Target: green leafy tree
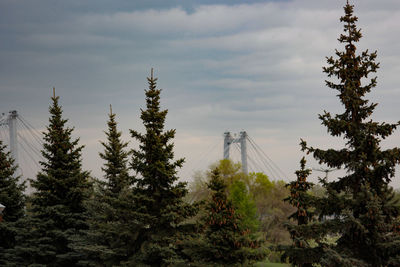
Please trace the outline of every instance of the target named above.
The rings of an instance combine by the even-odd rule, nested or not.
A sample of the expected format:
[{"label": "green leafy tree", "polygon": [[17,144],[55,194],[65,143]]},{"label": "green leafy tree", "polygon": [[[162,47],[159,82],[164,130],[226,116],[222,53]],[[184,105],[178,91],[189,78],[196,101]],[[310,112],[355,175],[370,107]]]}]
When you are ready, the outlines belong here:
[{"label": "green leafy tree", "polygon": [[[391,135],[400,123],[391,124],[374,122],[370,118],[377,104],[369,102],[365,97],[377,84],[377,77],[369,78],[375,73],[379,66],[375,61],[377,54],[366,51],[356,54],[356,44],[362,36],[361,31],[356,27],[357,17],[353,16],[353,6],[348,3],[344,7],[345,15],[340,19],[344,24],[344,34],[340,35],[338,41],[344,45],[344,51],[336,51],[336,57],[327,57],[328,66],[324,68],[324,72],[331,78],[337,78],[333,81],[325,81],[328,87],[338,91],[338,96],[344,107],[344,112],[334,116],[325,111],[319,118],[332,136],[343,137],[346,141],[345,147],[341,149],[320,149],[307,146],[306,142],[302,140],[302,148],[313,155],[315,159],[331,168],[343,168],[347,171],[345,175],[332,182],[322,181],[327,191],[327,197],[322,199],[317,206],[321,218],[329,218],[322,222],[310,225],[313,230],[309,232],[310,237],[316,239],[318,244],[314,249],[320,252],[309,255],[317,262],[324,266],[398,266],[400,261],[399,236],[393,231],[394,221],[400,211],[398,205],[392,201],[394,196],[388,185],[395,173],[395,166],[400,160],[400,148],[381,150],[380,141]],[[338,240],[331,245],[323,241],[329,235],[338,235]]]},{"label": "green leafy tree", "polygon": [[311,174],[311,169],[305,169],[306,159],[303,157],[300,162],[301,169],[295,172],[297,179],[285,185],[290,189],[290,195],[284,200],[286,201],[296,208],[296,211],[288,217],[296,222],[296,224],[291,223],[287,224],[288,229],[291,235],[293,241],[293,245],[285,247],[285,252],[282,258],[289,258],[290,262],[294,264],[295,266],[306,267],[312,266],[312,264],[307,256],[307,251],[310,247],[310,244],[308,240],[304,238],[302,231],[302,226],[307,225],[313,218],[315,209],[314,206],[314,197],[308,192],[313,188],[313,184],[307,181],[307,177]]},{"label": "green leafy tree", "polygon": [[127,166],[129,154],[126,150],[128,143],[121,140],[121,133],[117,129],[117,123],[110,105],[110,110],[109,119],[107,123],[109,130],[105,132],[107,138],[107,142],[101,142],[105,150],[99,154],[105,162],[102,168],[104,175],[104,180],[97,180],[94,192],[92,197],[88,202],[88,211],[90,215],[88,220],[90,228],[76,248],[84,251],[85,259],[80,261],[81,265],[110,266],[119,265],[121,261],[126,260],[135,242],[135,238],[129,235],[129,228],[135,224],[130,210],[132,206],[133,198],[129,190],[132,182]]},{"label": "green leafy tree", "polygon": [[139,143],[139,148],[132,151],[133,155],[131,166],[136,175],[134,179],[134,186],[132,190],[134,197],[134,210],[137,214],[136,222],[141,226],[136,229],[137,235],[135,252],[125,264],[136,265],[166,266],[183,262],[180,255],[179,243],[185,234],[185,221],[196,213],[195,207],[183,201],[187,193],[186,183],[178,182],[177,169],[182,166],[184,159],[174,160],[173,143],[171,142],[175,135],[175,130],[164,131],[164,126],[167,110],[160,110],[160,90],[156,88],[156,79],[151,72],[151,76],[148,80],[149,89],[145,91],[146,97],[146,109],[142,111],[141,116],[145,129],[144,134],[131,129],[131,134]]},{"label": "green leafy tree", "polygon": [[254,201],[252,197],[249,193],[244,182],[240,181],[236,181],[231,185],[230,195],[229,197],[236,209],[236,211],[242,218],[242,223],[244,228],[247,228],[254,232],[258,231],[259,223],[257,213],[257,208]]},{"label": "green leafy tree", "polygon": [[0,142],[0,202],[5,208],[2,214],[2,221],[0,217],[0,265],[5,266],[10,265],[11,256],[9,250],[13,248],[16,244],[16,236],[19,231],[21,231],[21,226],[18,222],[25,214],[24,210],[25,204],[25,195],[24,197],[25,183],[19,183],[20,176],[16,176],[17,166],[14,164],[14,160],[1,141]]},{"label": "green leafy tree", "polygon": [[84,203],[88,196],[91,185],[88,180],[89,173],[81,169],[81,151],[83,147],[78,145],[79,139],[73,140],[71,136],[73,129],[65,126],[67,120],[62,118],[62,109],[58,102],[59,98],[54,95],[52,99],[52,104],[49,109],[50,113],[49,125],[44,133],[44,143],[42,153],[45,160],[41,162],[42,169],[31,183],[35,191],[32,196],[29,211],[30,215],[26,224],[26,229],[20,238],[23,242],[22,246],[17,246],[15,253],[20,256],[20,266],[25,266],[31,264],[36,264],[50,266],[75,266],[82,255],[72,248],[74,237],[82,234],[82,230],[88,229],[87,222],[86,209]]}]

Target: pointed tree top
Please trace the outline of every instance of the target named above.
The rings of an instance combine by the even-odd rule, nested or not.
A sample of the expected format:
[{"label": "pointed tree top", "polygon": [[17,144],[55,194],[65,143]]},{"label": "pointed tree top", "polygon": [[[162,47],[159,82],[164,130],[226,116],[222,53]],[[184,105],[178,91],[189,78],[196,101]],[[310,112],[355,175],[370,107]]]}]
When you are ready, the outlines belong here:
[{"label": "pointed tree top", "polygon": [[55,98],[56,97],[55,92],[55,87],[53,87],[53,98]]},{"label": "pointed tree top", "polygon": [[151,79],[153,79],[153,68],[151,68]]},{"label": "pointed tree top", "polygon": [[110,103],[110,115],[112,115],[113,114],[112,109],[112,105]]}]

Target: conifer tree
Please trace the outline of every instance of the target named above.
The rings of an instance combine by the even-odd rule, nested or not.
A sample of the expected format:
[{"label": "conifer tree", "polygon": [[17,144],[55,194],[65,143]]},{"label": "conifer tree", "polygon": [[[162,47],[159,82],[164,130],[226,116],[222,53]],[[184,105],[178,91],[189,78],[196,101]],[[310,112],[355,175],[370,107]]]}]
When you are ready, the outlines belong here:
[{"label": "conifer tree", "polygon": [[295,212],[288,217],[296,222],[296,224],[290,223],[286,225],[291,235],[293,241],[293,245],[284,247],[285,252],[282,257],[283,259],[288,258],[290,262],[296,266],[303,267],[312,266],[311,262],[312,258],[308,256],[310,246],[309,241],[304,238],[302,231],[302,226],[307,225],[312,220],[314,213],[313,197],[309,194],[309,190],[312,188],[313,184],[307,181],[307,177],[311,174],[311,169],[305,169],[306,159],[303,157],[300,162],[301,169],[295,172],[297,179],[285,185],[290,189],[290,196],[283,200],[288,202],[296,208]]},{"label": "conifer tree", "polygon": [[103,265],[110,266],[119,265],[122,260],[126,260],[135,238],[126,237],[126,228],[131,228],[133,221],[130,212],[130,208],[133,201],[132,195],[128,192],[132,183],[127,166],[129,153],[126,150],[128,143],[121,140],[121,132],[117,130],[117,123],[115,119],[115,113],[113,113],[110,105],[109,119],[107,123],[109,129],[105,133],[107,138],[107,142],[101,142],[104,148],[104,152],[99,153],[100,157],[105,161],[102,171],[104,172],[104,180],[97,180],[93,196],[88,202],[89,224],[89,229],[86,234],[76,248],[84,251],[85,259],[79,263],[83,265],[92,265],[96,266]]},{"label": "conifer tree", "polygon": [[[375,61],[377,54],[366,51],[356,54],[356,44],[362,36],[360,30],[356,28],[357,17],[353,16],[353,6],[348,3],[344,6],[345,14],[340,20],[344,23],[344,32],[338,39],[340,43],[344,44],[344,51],[336,51],[336,57],[327,57],[328,66],[323,68],[328,77],[338,79],[333,81],[325,81],[328,87],[338,91],[338,96],[344,107],[344,112],[333,116],[327,110],[319,118],[332,136],[343,137],[347,143],[343,149],[320,149],[307,146],[306,142],[302,140],[302,148],[313,155],[315,159],[331,168],[342,168],[346,169],[346,175],[331,182],[323,181],[323,185],[327,190],[327,197],[318,202],[320,217],[329,216],[326,221],[311,226],[313,231],[309,231],[310,237],[316,238],[321,252],[318,261],[322,266],[398,266],[400,252],[399,248],[400,236],[393,231],[394,220],[400,213],[399,207],[392,202],[393,193],[389,188],[389,183],[394,176],[395,166],[400,160],[400,148],[394,148],[383,150],[380,146],[381,141],[392,134],[399,124],[380,123],[372,121],[371,116],[377,104],[368,102],[366,96],[377,84],[377,77],[369,77],[375,73],[379,66]],[[333,244],[329,244],[323,241],[327,234],[337,234],[338,240]]]},{"label": "conifer tree", "polygon": [[164,131],[164,126],[167,110],[160,110],[160,94],[161,90],[156,88],[157,79],[153,77],[153,70],[151,76],[148,80],[149,89],[145,90],[146,98],[146,109],[141,111],[141,116],[145,129],[145,134],[131,129],[131,134],[139,143],[139,148],[132,151],[133,155],[131,167],[136,174],[132,191],[135,198],[134,204],[137,215],[136,223],[143,226],[137,229],[136,249],[134,254],[126,264],[144,264],[154,266],[165,266],[182,262],[178,247],[179,241],[184,234],[184,221],[195,214],[196,209],[183,201],[187,193],[186,183],[178,182],[177,169],[182,166],[184,159],[174,160],[174,156],[172,139],[175,135],[175,130]]},{"label": "conifer tree", "polygon": [[202,220],[204,227],[202,234],[202,238],[197,239],[197,244],[192,245],[191,257],[195,259],[195,263],[201,266],[238,266],[249,265],[257,260],[261,260],[266,255],[260,247],[260,243],[251,232],[243,223],[243,218],[237,212],[232,200],[228,199],[226,192],[227,186],[221,177],[218,169],[214,169],[211,174],[211,179],[208,186],[211,191],[211,198],[207,203],[205,209],[206,213]]},{"label": "conifer tree", "polygon": [[104,148],[104,152],[99,154],[101,158],[105,161],[104,167],[101,168],[104,173],[105,185],[104,191],[105,195],[114,196],[114,197],[119,195],[123,189],[132,184],[128,171],[127,162],[128,164],[128,157],[129,153],[125,150],[128,144],[129,143],[121,141],[121,135],[122,133],[117,130],[117,123],[115,120],[115,113],[112,113],[111,104],[110,107],[109,121],[107,122],[108,128],[108,132],[106,132],[107,139],[107,143],[101,142]]},{"label": "conifer tree", "polygon": [[44,143],[42,153],[45,160],[41,162],[42,169],[37,175],[36,180],[30,180],[35,191],[31,199],[30,215],[26,224],[26,231],[20,238],[24,243],[15,249],[20,258],[20,266],[26,266],[30,264],[39,264],[49,266],[75,266],[82,255],[72,249],[74,237],[81,235],[81,231],[87,229],[87,216],[84,202],[88,197],[90,186],[88,179],[89,173],[81,169],[81,153],[83,146],[79,146],[79,139],[72,139],[73,128],[66,127],[67,120],[62,118],[62,109],[58,102],[59,98],[54,95],[49,109],[50,113],[49,125],[44,133]]},{"label": "conifer tree", "polygon": [[13,248],[16,244],[16,235],[21,230],[20,225],[18,222],[25,214],[24,210],[25,204],[25,198],[24,193],[25,187],[25,183],[19,183],[19,176],[16,176],[17,167],[14,163],[14,159],[10,156],[10,152],[7,149],[0,140],[0,204],[4,205],[5,209],[2,214],[2,220],[0,220],[0,266],[6,266],[11,264],[9,250]]}]

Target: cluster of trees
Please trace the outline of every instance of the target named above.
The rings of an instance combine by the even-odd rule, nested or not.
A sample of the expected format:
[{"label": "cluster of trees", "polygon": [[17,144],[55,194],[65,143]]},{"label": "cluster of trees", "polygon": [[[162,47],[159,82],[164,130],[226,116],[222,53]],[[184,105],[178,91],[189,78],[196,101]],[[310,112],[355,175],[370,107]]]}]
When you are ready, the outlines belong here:
[{"label": "cluster of trees", "polygon": [[210,170],[195,173],[193,180],[189,185],[188,201],[192,203],[198,201],[206,201],[212,193],[207,186],[212,177],[213,169],[218,169],[226,184],[226,193],[228,197],[234,204],[237,211],[242,217],[246,227],[256,233],[258,238],[264,241],[264,246],[273,251],[268,251],[267,256],[271,261],[280,261],[280,253],[274,252],[273,248],[277,245],[289,245],[291,241],[289,233],[284,225],[288,217],[296,210],[290,203],[286,203],[284,200],[289,194],[289,190],[283,180],[270,181],[267,175],[263,173],[252,173],[246,174],[242,172],[240,163],[234,163],[228,159],[224,159],[210,166]]},{"label": "cluster of trees", "polygon": [[231,200],[225,196],[225,183],[216,168],[208,185],[211,194],[209,199],[204,205],[186,202],[188,190],[185,183],[178,181],[177,168],[182,166],[184,159],[174,159],[173,142],[175,130],[163,130],[167,111],[160,109],[160,90],[156,88],[156,77],[148,77],[149,88],[146,92],[146,109],[142,110],[141,117],[145,130],[144,134],[131,129],[131,136],[139,142],[139,148],[129,151],[118,130],[115,115],[110,108],[106,141],[102,143],[104,150],[99,156],[106,162],[103,167],[104,177],[98,180],[90,177],[89,172],[82,170],[81,153],[83,146],[79,145],[79,140],[71,137],[73,129],[66,126],[67,120],[63,118],[59,98],[54,93],[50,109],[50,118],[44,138],[42,169],[31,183],[34,193],[26,199],[23,193],[25,184],[18,184],[19,177],[15,177],[16,166],[4,146],[0,146],[0,202],[5,205],[4,219],[0,224],[0,266],[27,266],[34,265],[57,266],[171,266],[204,266],[216,264],[246,264],[263,258],[265,253]]},{"label": "cluster of trees", "polygon": [[330,182],[322,177],[317,186],[306,180],[312,171],[306,168],[306,160],[302,157],[296,180],[288,184],[281,181],[271,181],[262,173],[243,174],[239,165],[224,159],[217,163],[207,172],[196,176],[189,191],[185,183],[179,182],[177,172],[185,160],[174,158],[173,141],[175,130],[164,130],[167,110],[160,110],[160,92],[152,73],[148,79],[149,87],[146,91],[146,109],[142,110],[141,117],[145,130],[144,134],[131,129],[131,135],[139,144],[137,149],[129,151],[118,130],[115,115],[110,108],[105,141],[101,143],[105,150],[99,155],[103,160],[104,179],[95,179],[82,169],[81,146],[78,139],[72,139],[73,128],[67,127],[57,95],[53,94],[49,122],[44,138],[42,169],[31,182],[35,192],[27,198],[23,193],[26,184],[19,184],[15,164],[5,146],[0,141],[0,203],[6,206],[0,226],[0,265],[5,266],[220,266],[249,265],[266,257],[270,245],[280,244],[282,259],[298,266],[400,266],[400,200],[389,184],[394,175],[395,167],[400,161],[400,148],[381,150],[380,141],[391,135],[399,124],[377,123],[370,119],[376,104],[370,102],[364,97],[376,84],[376,78],[368,77],[380,67],[375,61],[376,53],[363,52],[357,56],[355,43],[362,37],[355,24],[357,17],[353,16],[353,6],[347,2],[342,20],[345,31],[338,40],[345,45],[344,51],[336,51],[336,58],[326,58],[329,66],[324,69],[328,76],[337,80],[326,82],[327,86],[338,91],[338,96],[344,107],[344,112],[333,116],[327,111],[319,117],[331,135],[344,138],[347,144],[341,149],[320,149],[309,146],[302,139],[300,148],[328,167],[345,169],[347,174]]}]

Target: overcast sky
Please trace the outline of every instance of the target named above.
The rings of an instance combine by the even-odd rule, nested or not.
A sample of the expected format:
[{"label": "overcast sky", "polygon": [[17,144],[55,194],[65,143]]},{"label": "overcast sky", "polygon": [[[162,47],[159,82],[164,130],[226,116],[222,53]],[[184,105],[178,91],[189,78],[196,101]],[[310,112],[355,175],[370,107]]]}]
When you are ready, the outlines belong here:
[{"label": "overcast sky", "polygon": [[[140,118],[140,109],[145,107],[144,95],[151,66],[155,69],[159,88],[163,89],[161,97],[162,107],[169,110],[166,128],[176,128],[175,146],[176,157],[186,157],[186,162],[180,174],[183,180],[190,180],[194,170],[201,170],[222,157],[223,137],[225,131],[236,133],[245,130],[271,159],[293,180],[302,155],[298,145],[301,137],[311,145],[324,148],[341,146],[341,139],[329,137],[317,117],[324,109],[334,113],[343,111],[334,91],[326,87],[324,81],[326,77],[322,72],[326,56],[334,55],[334,48],[342,49],[336,39],[343,30],[338,18],[343,14],[344,1],[320,0],[252,1],[226,0],[112,0],[61,1],[47,0],[0,0],[0,113],[15,109],[28,121],[39,129],[43,129],[48,122],[48,107],[54,85],[70,127],[75,127],[74,136],[79,137],[85,146],[83,157],[84,167],[97,177],[101,177],[101,161],[97,153],[102,150],[99,140],[103,140],[109,104],[112,104],[125,140],[135,143],[129,136],[129,129],[143,130]],[[400,2],[396,0],[353,0],[363,35],[358,49],[378,50],[378,85],[368,97],[379,104],[373,118],[379,121],[394,122],[400,120],[399,90],[400,56]],[[396,133],[382,144],[386,147],[399,146],[400,134]],[[309,156],[309,167],[320,168]],[[396,175],[394,186],[399,187],[400,174]],[[312,181],[322,174],[314,171]]]}]

